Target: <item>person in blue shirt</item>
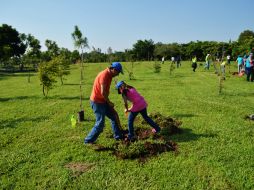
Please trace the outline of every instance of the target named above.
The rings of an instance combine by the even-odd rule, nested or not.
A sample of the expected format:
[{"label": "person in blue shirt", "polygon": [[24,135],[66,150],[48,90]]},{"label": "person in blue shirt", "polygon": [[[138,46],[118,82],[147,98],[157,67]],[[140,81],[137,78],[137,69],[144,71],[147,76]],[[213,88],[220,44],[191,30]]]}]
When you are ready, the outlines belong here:
[{"label": "person in blue shirt", "polygon": [[247,77],[247,81],[249,81],[253,82],[254,77],[253,64],[252,54],[250,54],[246,60],[245,67],[245,69]]},{"label": "person in blue shirt", "polygon": [[238,73],[239,75],[242,69],[243,69],[243,65],[244,63],[243,59],[241,55],[238,55],[238,57],[236,61],[238,64]]}]

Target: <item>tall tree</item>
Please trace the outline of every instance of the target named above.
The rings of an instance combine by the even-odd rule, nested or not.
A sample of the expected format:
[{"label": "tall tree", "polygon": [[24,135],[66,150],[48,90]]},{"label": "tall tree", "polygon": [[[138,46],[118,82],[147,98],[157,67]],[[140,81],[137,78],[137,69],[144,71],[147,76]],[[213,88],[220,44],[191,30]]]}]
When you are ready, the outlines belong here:
[{"label": "tall tree", "polygon": [[74,45],[77,49],[81,49],[81,60],[83,64],[83,53],[84,49],[89,47],[88,44],[88,40],[85,36],[84,38],[83,35],[81,31],[79,30],[78,26],[75,26],[74,31],[72,34],[72,37],[74,41]]},{"label": "tall tree", "polygon": [[10,26],[6,24],[2,24],[0,27],[0,61],[5,61],[11,58],[12,57],[19,57],[24,54],[26,49],[26,45],[22,42],[21,37],[18,31]]},{"label": "tall tree", "polygon": [[153,41],[150,39],[151,40],[147,40],[141,41],[143,40],[138,40],[133,46],[133,52],[134,52],[137,59],[140,60],[151,60],[151,59],[153,55],[155,46]]},{"label": "tall tree", "polygon": [[46,38],[45,45],[47,48],[47,52],[48,50],[49,55],[51,58],[51,59],[59,55],[60,54],[59,50],[60,52],[60,49],[55,41],[54,41],[47,39]]},{"label": "tall tree", "polygon": [[111,47],[110,47],[107,49],[108,59],[111,64],[112,60],[112,55],[113,51]]},{"label": "tall tree", "polygon": [[241,32],[238,38],[238,42],[240,43],[244,43],[246,40],[250,40],[248,39],[254,38],[254,32],[250,30],[246,30],[242,32]]},{"label": "tall tree", "polygon": [[30,67],[28,70],[28,82],[30,82],[30,68],[33,67],[33,69],[37,69],[38,66],[40,61],[41,52],[40,48],[41,49],[40,41],[33,36],[34,35],[28,34],[29,35],[22,34],[22,39],[25,43],[27,48],[26,51],[25,55],[22,58],[22,60],[20,66],[20,70],[22,70],[25,63],[26,64]]}]

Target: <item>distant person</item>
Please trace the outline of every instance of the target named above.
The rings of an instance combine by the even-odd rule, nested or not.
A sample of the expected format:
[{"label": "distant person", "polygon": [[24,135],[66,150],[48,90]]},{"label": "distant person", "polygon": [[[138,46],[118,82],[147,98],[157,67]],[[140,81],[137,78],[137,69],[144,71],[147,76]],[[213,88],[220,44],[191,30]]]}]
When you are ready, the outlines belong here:
[{"label": "distant person", "polygon": [[[144,98],[144,97],[140,95],[134,87],[128,85],[123,81],[121,81],[117,83],[116,88],[118,89],[118,93],[121,94],[122,94],[123,102],[124,100],[125,112],[126,114],[129,113],[128,120],[128,139],[126,140],[133,141],[135,140],[134,135],[134,128],[133,124],[136,117],[136,116],[140,113],[146,122],[152,127],[153,127],[152,132],[155,133],[159,133],[161,129],[147,114],[147,103]],[[128,102],[129,100],[132,104],[132,106],[130,107],[128,107]]]},{"label": "distant person", "polygon": [[209,70],[211,62],[211,55],[209,54],[208,53],[205,59],[206,63],[205,65],[205,69]]},{"label": "distant person", "polygon": [[175,61],[175,57],[173,55],[171,58],[171,61],[174,65]]},{"label": "distant person", "polygon": [[177,69],[178,68],[181,66],[181,56],[179,54],[176,58]]},{"label": "distant person", "polygon": [[118,140],[122,139],[122,134],[117,123],[117,119],[116,116],[113,111],[114,104],[109,100],[109,94],[111,82],[113,77],[115,77],[119,75],[119,73],[123,73],[122,69],[122,65],[118,62],[113,62],[110,67],[107,68],[98,74],[94,82],[92,92],[90,98],[90,102],[96,118],[96,121],[94,126],[90,132],[84,140],[85,144],[93,144],[103,130],[105,123],[105,116],[107,116],[111,121],[111,123],[115,139]]},{"label": "distant person", "polygon": [[231,64],[230,66],[231,60],[231,56],[229,55],[227,55],[227,63],[229,67],[228,68],[230,74],[230,68]]},{"label": "distant person", "polygon": [[227,55],[227,64],[230,64],[231,58],[231,56],[229,55]]},{"label": "distant person", "polygon": [[239,75],[242,69],[243,69],[244,61],[242,56],[240,55],[238,55],[238,57],[236,61],[238,65],[238,73]]},{"label": "distant person", "polygon": [[253,62],[252,53],[250,53],[250,54],[246,60],[245,70],[246,72],[247,77],[247,81],[249,81],[253,82],[254,78],[253,80],[254,75],[254,71],[253,66],[254,63]]},{"label": "distant person", "polygon": [[195,55],[192,59],[192,65],[193,71],[194,73],[197,67],[197,57]]},{"label": "distant person", "polygon": [[251,72],[251,76],[250,74],[251,79],[250,79],[252,83],[254,80],[254,62],[253,53],[250,53],[250,58]]},{"label": "distant person", "polygon": [[243,65],[245,68],[247,57],[248,59],[248,55],[244,54],[243,59]]},{"label": "distant person", "polygon": [[165,59],[163,55],[162,60],[162,64],[164,64],[164,61]]},{"label": "distant person", "polygon": [[219,64],[220,60],[220,56],[218,52],[216,54],[216,60]]}]

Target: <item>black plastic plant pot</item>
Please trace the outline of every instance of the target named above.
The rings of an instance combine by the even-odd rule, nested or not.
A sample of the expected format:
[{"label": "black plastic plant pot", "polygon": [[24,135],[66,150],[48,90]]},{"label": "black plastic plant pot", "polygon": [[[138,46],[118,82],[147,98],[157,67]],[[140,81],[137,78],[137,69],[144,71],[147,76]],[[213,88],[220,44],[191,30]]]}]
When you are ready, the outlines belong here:
[{"label": "black plastic plant pot", "polygon": [[78,121],[80,122],[85,121],[84,118],[84,110],[80,110],[82,111],[78,112]]}]

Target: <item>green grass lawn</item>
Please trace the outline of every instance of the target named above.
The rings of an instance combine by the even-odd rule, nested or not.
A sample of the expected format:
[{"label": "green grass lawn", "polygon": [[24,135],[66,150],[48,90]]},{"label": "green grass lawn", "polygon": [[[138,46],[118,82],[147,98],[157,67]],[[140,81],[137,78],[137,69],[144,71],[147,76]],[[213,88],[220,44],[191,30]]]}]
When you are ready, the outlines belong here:
[{"label": "green grass lawn", "polygon": [[[94,125],[94,115],[89,102],[93,81],[98,72],[106,68],[109,64],[86,64],[84,70],[83,102],[86,122],[78,124],[76,128],[71,127],[70,115],[75,114],[80,111],[79,88],[79,80],[80,72],[78,66],[72,66],[71,73],[61,87],[60,82],[50,91],[47,99],[43,97],[41,86],[36,72],[31,78],[31,83],[27,83],[27,73],[7,74],[0,73],[1,94],[0,99],[0,189],[132,189],[254,189],[254,121],[243,119],[246,115],[254,113],[254,83],[246,82],[246,78],[239,78],[228,73],[223,85],[222,93],[219,95],[219,80],[212,67],[210,71],[204,71],[203,66],[199,66],[195,73],[190,69],[191,62],[183,62],[182,67],[174,70],[173,74],[169,75],[169,62],[163,64],[160,73],[153,73],[153,62],[141,62],[134,65],[134,74],[135,80],[129,80],[126,69],[131,70],[131,64],[123,63],[125,70],[125,75],[121,75],[116,79],[125,81],[136,88],[148,100],[148,113],[157,112],[182,121],[183,133],[171,136],[172,140],[178,144],[178,152],[166,152],[150,158],[145,163],[141,163],[137,160],[123,160],[119,159],[107,151],[97,152],[90,147],[83,144],[83,139]],[[114,88],[112,82],[110,98],[114,103],[123,124],[127,124],[121,97]],[[107,120],[105,130],[100,136],[97,142],[102,145],[108,145],[114,143],[113,139],[107,138],[106,133],[111,131],[109,120]],[[72,171],[66,167],[70,164],[78,163],[87,168],[82,172]],[[236,67],[231,67],[231,71],[237,71]]]}]

